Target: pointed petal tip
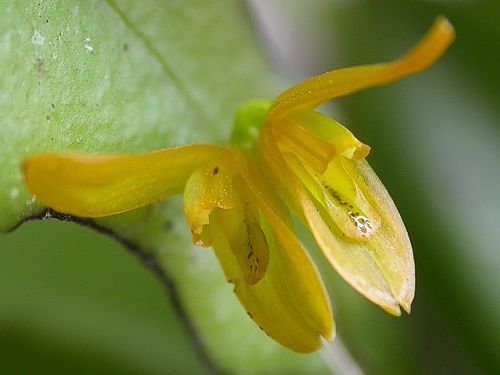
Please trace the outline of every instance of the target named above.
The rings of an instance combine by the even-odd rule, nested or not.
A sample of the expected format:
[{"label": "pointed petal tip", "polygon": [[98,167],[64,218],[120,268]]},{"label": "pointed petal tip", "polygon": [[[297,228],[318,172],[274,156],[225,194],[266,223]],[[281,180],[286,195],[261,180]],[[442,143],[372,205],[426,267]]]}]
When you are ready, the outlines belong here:
[{"label": "pointed petal tip", "polygon": [[386,312],[396,317],[400,317],[401,315],[401,310],[399,306],[400,305],[393,305],[391,306],[381,306]]},{"label": "pointed petal tip", "polygon": [[400,305],[404,310],[407,314],[411,314],[411,302],[400,302]]},{"label": "pointed petal tip", "polygon": [[403,289],[400,294],[394,295],[395,301],[395,305],[386,307],[382,306],[382,308],[392,315],[398,317],[402,315],[401,307],[407,314],[411,314],[411,306],[414,296],[414,292],[415,290],[414,285],[414,281],[411,288],[406,289],[406,294]]},{"label": "pointed petal tip", "polygon": [[335,325],[332,325],[331,329],[321,332],[316,332],[317,337],[317,341],[313,344],[304,346],[304,342],[297,342],[297,345],[285,346],[294,351],[298,353],[304,353],[302,354],[312,353],[317,351],[328,345],[334,341],[336,337],[336,330]]},{"label": "pointed petal tip", "polygon": [[399,317],[402,315],[401,307],[407,314],[411,314],[411,302],[398,301],[399,305],[389,306],[381,306],[385,311],[394,316]]},{"label": "pointed petal tip", "polygon": [[322,333],[320,338],[322,342],[326,341],[328,342],[332,342],[335,340],[336,334],[336,328],[334,323],[332,323],[331,329],[328,331]]},{"label": "pointed petal tip", "polygon": [[411,267],[407,274],[406,282],[404,282],[400,289],[398,294],[396,294],[396,299],[398,303],[408,315],[411,313],[411,305],[413,301],[415,294],[415,275],[414,262]]},{"label": "pointed petal tip", "polygon": [[313,353],[321,349],[335,341],[336,335],[336,331],[335,326],[332,326],[331,330],[323,332],[316,332],[317,336],[317,341],[313,344],[304,346],[304,342],[297,343],[297,345],[289,346],[285,345],[290,349],[298,353],[308,354],[309,353]]},{"label": "pointed petal tip", "polygon": [[334,341],[336,337],[336,333],[335,330],[333,330],[330,337],[321,336],[320,338],[321,348],[324,348],[332,344]]}]

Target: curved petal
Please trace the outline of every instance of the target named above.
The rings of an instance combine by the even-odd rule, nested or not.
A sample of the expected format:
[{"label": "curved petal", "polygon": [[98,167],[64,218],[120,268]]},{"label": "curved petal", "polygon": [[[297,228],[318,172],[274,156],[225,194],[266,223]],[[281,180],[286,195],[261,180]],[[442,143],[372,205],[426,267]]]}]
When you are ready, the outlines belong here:
[{"label": "curved petal", "polygon": [[210,213],[216,208],[230,209],[236,205],[237,197],[233,189],[232,178],[234,166],[228,152],[223,152],[206,161],[203,166],[193,172],[187,181],[184,190],[183,201],[184,211],[193,235],[193,243],[200,246],[211,246],[211,241],[209,231],[203,231],[209,223]]},{"label": "curved petal", "polygon": [[26,159],[23,164],[25,184],[38,199],[46,205],[59,211],[82,217],[100,217],[119,213],[152,203],[181,192],[189,175],[209,158],[221,152],[220,146],[199,145],[171,148],[143,154],[119,155],[59,154],[42,154]]},{"label": "curved petal", "polygon": [[[223,230],[218,224],[216,212],[211,218],[212,222],[211,226],[214,233],[214,243],[213,247],[229,282],[234,283],[234,291],[248,314],[265,333],[281,344],[297,352],[309,352],[317,350],[321,347],[320,333],[309,323],[295,300],[302,300],[303,289],[294,290],[295,282],[290,285],[289,281],[297,277],[297,266],[294,261],[290,260],[274,240],[267,238],[270,245],[270,262],[263,278],[254,285],[246,283],[231,246]],[[305,270],[310,267],[306,260]]]},{"label": "curved petal", "polygon": [[274,178],[268,179],[269,183],[272,187],[291,210],[300,215],[302,210],[298,199],[297,198],[301,187],[299,181],[289,168],[278,147],[276,140],[278,138],[274,125],[268,124],[263,128],[261,135],[261,155],[265,170],[268,170],[268,174]]},{"label": "curved petal", "polygon": [[[234,187],[233,178],[237,170],[230,153],[226,151],[209,161],[191,175],[186,184],[183,199],[184,210],[193,236],[193,244],[206,247],[213,245],[215,237],[224,235],[228,246],[239,266],[239,271],[246,283],[254,285],[264,276],[269,260],[269,251],[265,237],[250,206],[244,203]],[[213,221],[219,223],[214,226]]]},{"label": "curved petal", "polygon": [[396,300],[409,313],[415,290],[415,270],[412,247],[404,224],[396,207],[384,186],[366,161],[343,160],[344,168],[351,176],[363,193],[365,197],[380,216],[382,224],[378,232],[368,244],[368,250],[377,263],[389,285]]},{"label": "curved petal", "polygon": [[215,215],[220,231],[227,240],[228,244],[240,267],[245,283],[253,285],[260,281],[266,272],[269,261],[269,246],[265,235],[260,226],[259,220],[252,211],[250,207],[239,202],[237,206],[229,210],[217,210],[211,217],[211,221]]},{"label": "curved petal", "polygon": [[265,236],[269,251],[269,262],[266,272],[260,281],[253,285],[244,282],[244,278],[216,212],[215,219],[214,248],[229,281],[235,283],[235,292],[252,319],[272,338],[291,349],[300,352],[308,352],[316,350],[321,347],[321,336],[327,339],[332,339],[334,327],[329,299],[320,276],[313,262],[297,240],[287,217],[271,191],[264,183],[259,171],[249,165],[244,156],[238,159],[242,172],[237,186],[243,199],[253,204],[259,215],[258,219]]},{"label": "curved petal", "polygon": [[[370,240],[358,241],[348,238],[333,221],[322,204],[317,199],[323,195],[321,189],[317,190],[312,189],[310,193],[296,175],[289,169],[288,165],[273,140],[272,127],[264,129],[261,140],[262,156],[271,172],[276,179],[277,190],[290,207],[295,211],[308,226],[315,239],[325,256],[341,276],[355,289],[371,301],[380,306],[390,313],[396,315],[400,315],[399,303],[408,312],[415,285],[411,283],[414,277],[413,262],[410,251],[408,255],[407,246],[404,242],[397,243],[389,241],[388,232],[393,229],[403,234],[397,235],[405,237],[404,227],[401,222],[391,217],[386,217],[388,211],[394,216],[397,211],[387,194],[378,193],[379,201],[375,202],[373,195],[377,192],[382,192],[382,185],[377,185],[372,175],[365,170],[360,171],[361,175],[371,176],[370,179],[360,177],[353,180],[361,191],[364,197],[380,218],[380,227]],[[405,253],[410,257],[402,261],[401,256],[395,258],[394,263],[401,263],[399,270],[386,263],[391,260],[387,257],[395,251]],[[406,290],[406,293],[397,292],[396,282],[390,282],[397,276],[390,276],[391,272],[407,278],[407,283],[401,282],[400,290]],[[361,169],[364,161],[348,161]],[[344,170],[351,176],[354,171],[347,165]],[[379,258],[383,258],[385,263],[379,263]],[[382,252],[385,256],[375,255]],[[376,233],[380,233],[380,239]],[[391,246],[399,249],[394,250]]]},{"label": "curved petal", "polygon": [[365,65],[335,70],[316,76],[298,84],[287,90],[274,100],[268,114],[268,121],[274,121],[287,115],[291,112],[300,109],[311,109],[328,100],[367,88],[386,84],[404,77],[408,75],[417,73],[425,69],[437,60],[445,51],[454,39],[454,28],[445,17],[438,17],[428,32],[406,55],[394,61],[382,64]]},{"label": "curved petal", "polygon": [[325,211],[335,224],[339,227],[343,234],[354,240],[358,240],[365,241],[370,239],[378,230],[380,226],[380,218],[376,211],[365,198],[363,193],[344,168],[341,161],[346,158],[340,156],[332,160],[323,174],[319,175],[306,164],[301,162],[295,155],[288,153],[284,153],[283,156],[287,162],[290,168],[300,180],[309,193],[314,197],[315,201],[322,205]]},{"label": "curved petal", "polygon": [[[315,111],[308,110],[304,111],[297,111],[292,114],[283,122],[286,126],[288,121],[294,126],[299,126],[304,128],[310,133],[309,137],[313,136],[324,142],[328,143],[333,147],[335,151],[333,156],[341,155],[348,158],[359,159],[365,158],[370,153],[370,147],[364,144],[360,141],[346,128],[335,120]],[[280,124],[282,129],[282,133],[290,132],[290,129]]]},{"label": "curved petal", "polygon": [[366,199],[380,217],[380,228],[366,241],[355,241],[345,237],[329,217],[324,208],[314,202],[313,198],[304,192],[301,197],[303,211],[306,221],[318,244],[329,261],[344,279],[363,295],[389,312],[396,315],[400,314],[399,304],[409,313],[415,290],[415,274],[412,248],[405,227],[393,202],[386,190],[366,161],[355,161],[343,158],[343,163],[347,172],[356,183]]},{"label": "curved petal", "polygon": [[303,191],[300,197],[304,217],[309,228],[320,248],[330,263],[346,282],[368,299],[393,315],[400,316],[399,306],[392,293],[391,289],[378,265],[367,249],[367,242],[355,241],[344,236],[322,207],[316,203]]}]

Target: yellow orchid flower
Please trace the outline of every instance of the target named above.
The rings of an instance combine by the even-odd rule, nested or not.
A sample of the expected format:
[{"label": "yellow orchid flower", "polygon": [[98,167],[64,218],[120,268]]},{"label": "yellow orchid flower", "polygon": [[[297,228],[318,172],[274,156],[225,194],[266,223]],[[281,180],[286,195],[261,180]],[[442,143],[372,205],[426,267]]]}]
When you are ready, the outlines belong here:
[{"label": "yellow orchid flower", "polygon": [[299,216],[311,232],[328,260],[344,279],[368,299],[395,315],[400,315],[400,305],[409,313],[415,287],[414,266],[411,245],[398,212],[386,190],[365,160],[370,149],[340,124],[314,110],[321,102],[366,88],[387,83],[425,69],[442,55],[454,38],[453,26],[441,16],[420,42],[402,58],[388,63],[335,70],[309,79],[287,90],[271,102],[259,100],[243,105],[237,114],[230,146],[197,144],[132,155],[44,154],[27,158],[23,164],[25,184],[44,204],[58,211],[82,217],[99,217],[117,214],[184,192],[184,209],[195,244],[206,247],[212,246],[229,282],[234,283],[235,292],[250,317],[274,340],[297,352],[311,352],[321,347],[321,338],[333,340],[334,326],[329,297],[315,265],[296,237],[289,211]]}]

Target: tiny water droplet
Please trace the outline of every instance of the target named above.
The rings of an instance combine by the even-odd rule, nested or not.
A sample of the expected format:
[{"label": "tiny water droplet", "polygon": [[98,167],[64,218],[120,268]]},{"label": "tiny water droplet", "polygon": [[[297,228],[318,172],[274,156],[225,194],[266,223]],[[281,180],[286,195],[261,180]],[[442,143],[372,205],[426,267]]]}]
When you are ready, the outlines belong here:
[{"label": "tiny water droplet", "polygon": [[357,212],[353,213],[352,211],[349,211],[348,214],[350,218],[353,222],[358,230],[361,232],[361,236],[364,237],[368,237],[372,234],[373,230],[373,227],[371,222],[369,218],[365,216],[361,215]]},{"label": "tiny water droplet", "polygon": [[44,43],[45,37],[42,36],[39,32],[35,30],[33,35],[31,39],[32,43],[38,45],[43,45]]},{"label": "tiny water droplet", "polygon": [[26,205],[28,205],[28,206],[33,204],[36,200],[36,196],[34,195],[29,199],[25,201]]},{"label": "tiny water droplet", "polygon": [[84,47],[87,53],[92,54],[93,52],[93,48],[90,44],[90,38],[85,38],[84,41]]},{"label": "tiny water droplet", "polygon": [[9,197],[12,199],[16,199],[19,195],[19,190],[17,188],[13,188],[11,189],[10,189],[9,193]]}]

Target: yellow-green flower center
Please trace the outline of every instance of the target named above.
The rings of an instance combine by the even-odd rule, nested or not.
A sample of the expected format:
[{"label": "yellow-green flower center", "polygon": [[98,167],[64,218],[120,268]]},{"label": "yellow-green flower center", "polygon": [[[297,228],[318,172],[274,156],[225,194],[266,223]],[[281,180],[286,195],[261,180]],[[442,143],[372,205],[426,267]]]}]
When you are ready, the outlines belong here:
[{"label": "yellow-green flower center", "polygon": [[271,100],[261,99],[256,99],[243,103],[239,108],[236,114],[231,137],[231,143],[246,149],[254,149],[259,137],[261,129],[266,121],[266,116],[271,104]]}]

